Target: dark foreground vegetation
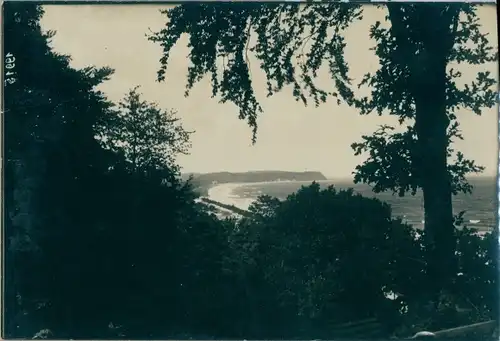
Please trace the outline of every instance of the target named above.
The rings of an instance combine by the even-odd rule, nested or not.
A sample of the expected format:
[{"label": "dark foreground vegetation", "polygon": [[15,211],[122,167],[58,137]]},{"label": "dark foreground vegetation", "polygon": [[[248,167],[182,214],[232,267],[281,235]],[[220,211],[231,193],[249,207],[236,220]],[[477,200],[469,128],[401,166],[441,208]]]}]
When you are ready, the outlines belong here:
[{"label": "dark foreground vegetation", "polygon": [[[112,104],[95,88],[112,75],[112,70],[89,67],[81,70],[71,69],[68,56],[58,55],[47,46],[52,33],[42,34],[38,23],[43,11],[34,4],[9,3],[4,5],[5,53],[9,55],[9,79],[5,91],[5,193],[4,257],[5,263],[4,338],[30,338],[41,330],[50,330],[49,338],[120,339],[183,338],[333,338],[331,325],[373,317],[383,322],[384,335],[409,335],[424,328],[434,330],[497,317],[497,236],[491,233],[482,240],[466,228],[455,232],[457,272],[448,279],[450,284],[436,302],[429,294],[433,279],[426,273],[427,241],[410,227],[391,217],[391,208],[378,200],[331,188],[321,190],[317,184],[304,187],[283,201],[263,196],[250,209],[252,214],[240,219],[218,219],[208,207],[195,201],[196,196],[189,182],[181,182],[174,155],[189,151],[189,135],[178,122],[174,112],[163,110],[142,100],[138,89],[131,90],[122,103]],[[397,299],[387,299],[388,293],[397,293]]]}]

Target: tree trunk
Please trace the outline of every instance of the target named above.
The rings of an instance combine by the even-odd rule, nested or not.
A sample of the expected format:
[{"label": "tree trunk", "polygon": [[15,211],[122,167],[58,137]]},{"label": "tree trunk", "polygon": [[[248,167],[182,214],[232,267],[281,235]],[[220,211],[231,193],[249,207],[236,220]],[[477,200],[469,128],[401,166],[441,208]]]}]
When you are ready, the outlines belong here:
[{"label": "tree trunk", "polygon": [[[447,168],[447,149],[449,142],[447,135],[447,129],[450,122],[447,114],[446,91],[447,83],[446,70],[448,58],[454,44],[460,10],[459,5],[453,8],[448,5],[422,4],[415,8],[410,8],[406,5],[396,4],[388,4],[389,15],[391,22],[391,33],[397,43],[397,62],[410,69],[409,89],[415,100],[415,126],[417,134],[417,149],[412,154],[416,173],[412,175],[417,177],[423,190],[425,218],[425,233],[428,247],[427,258],[427,271],[430,294],[435,298],[440,291],[449,287],[450,281],[456,272],[455,255],[456,245],[454,235],[451,183]],[[413,11],[410,15],[409,10]]]},{"label": "tree trunk", "polygon": [[425,233],[428,245],[427,257],[427,271],[431,293],[434,297],[449,286],[451,278],[456,273],[455,254],[456,246],[454,236],[451,183],[447,168],[447,150],[448,144],[447,129],[450,122],[446,110],[446,56],[431,50],[424,50],[418,58],[414,72],[418,73],[415,78],[419,80],[415,83],[414,92],[416,107],[416,121],[415,125],[418,139],[417,167],[423,190],[425,218]]}]

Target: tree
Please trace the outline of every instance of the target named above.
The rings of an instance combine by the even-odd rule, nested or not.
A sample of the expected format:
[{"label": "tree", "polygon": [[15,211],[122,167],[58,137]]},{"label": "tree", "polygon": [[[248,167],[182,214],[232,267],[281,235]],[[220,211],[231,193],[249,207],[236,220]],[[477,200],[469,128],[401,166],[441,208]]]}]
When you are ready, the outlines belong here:
[{"label": "tree", "polygon": [[[6,315],[5,333],[10,336],[29,337],[42,328],[60,326],[62,336],[69,326],[63,310],[76,302],[75,298],[83,299],[84,295],[69,297],[67,288],[83,279],[74,273],[74,266],[84,259],[84,253],[78,254],[85,242],[85,236],[92,238],[89,218],[100,220],[103,205],[93,190],[100,188],[112,157],[100,148],[93,136],[93,125],[110,105],[94,87],[109,77],[113,70],[106,68],[99,69],[91,67],[76,71],[69,67],[69,58],[52,51],[48,44],[53,32],[43,33],[39,23],[44,10],[36,4],[6,4],[4,8],[5,48],[14,68],[6,68],[5,109],[5,153],[6,197],[5,242],[6,278]],[[95,213],[91,215],[83,213],[89,211]]]},{"label": "tree", "polygon": [[186,154],[190,146],[189,141],[190,132],[185,131],[176,116],[176,112],[172,110],[160,110],[155,103],[149,103],[141,99],[141,95],[138,91],[138,87],[134,87],[119,104],[118,109],[112,112],[98,128],[98,137],[105,147],[114,151],[121,152],[129,163],[133,171],[150,169],[169,168],[178,172],[178,168],[175,164],[175,159],[178,154]]},{"label": "tree", "polygon": [[[5,108],[5,277],[5,336],[23,338],[49,334],[56,338],[77,338],[124,337],[140,338],[151,335],[161,338],[173,338],[177,327],[195,333],[220,331],[222,327],[214,323],[220,311],[227,311],[224,316],[231,316],[231,302],[223,301],[228,289],[220,263],[227,246],[223,225],[212,215],[194,202],[195,195],[190,186],[179,179],[174,153],[185,150],[184,133],[173,116],[141,101],[135,93],[122,109],[133,106],[136,114],[149,123],[134,126],[133,115],[121,115],[96,87],[111,76],[112,69],[88,67],[78,70],[71,67],[69,57],[55,53],[49,45],[53,32],[43,33],[39,22],[44,10],[37,4],[13,3],[4,5],[5,46],[9,67],[6,71]],[[97,138],[110,131],[110,148],[106,149]],[[130,136],[136,136],[133,153],[125,143],[132,140]],[[168,147],[169,155],[161,155]],[[149,143],[155,144],[151,152]]]},{"label": "tree", "polygon": [[409,305],[420,289],[415,283],[421,282],[422,257],[421,250],[413,230],[399,220],[391,218],[391,208],[377,199],[363,197],[352,190],[337,190],[332,187],[321,189],[318,183],[303,187],[283,201],[263,196],[250,207],[253,217],[243,219],[238,230],[232,238],[246,242],[235,242],[237,250],[246,254],[237,258],[248,259],[246,269],[247,275],[255,274],[247,281],[252,290],[250,298],[255,303],[259,318],[256,330],[265,326],[267,334],[254,337],[265,337],[270,334],[277,338],[304,337],[332,338],[328,331],[332,325],[376,316],[382,321],[390,321],[386,314],[398,314],[397,308],[384,295],[394,291],[402,295]]},{"label": "tree", "polygon": [[[397,116],[405,132],[393,132],[394,127],[386,127],[352,147],[356,153],[369,152],[369,159],[356,169],[355,181],[373,184],[376,190],[393,190],[401,195],[421,189],[424,195],[425,223],[428,248],[427,272],[434,294],[446,288],[456,272],[453,215],[451,199],[453,193],[471,190],[464,177],[471,172],[479,172],[483,169],[457,152],[454,160],[450,165],[449,160],[454,152],[451,146],[454,138],[461,138],[456,112],[459,107],[469,108],[479,115],[483,107],[491,107],[495,104],[494,80],[488,72],[478,72],[476,81],[462,88],[456,84],[462,73],[452,68],[455,64],[466,63],[475,65],[495,61],[496,55],[488,43],[486,35],[481,32],[475,4],[385,4],[391,27],[385,29],[381,22],[373,22],[369,34],[377,43],[375,50],[382,66],[374,75],[367,74],[360,82],[358,86],[370,86],[371,96],[359,98],[352,87],[352,80],[348,77],[349,68],[342,52],[346,44],[342,32],[353,22],[362,18],[362,8],[357,5],[338,3],[301,5],[288,3],[273,4],[247,3],[185,4],[161,12],[169,18],[165,28],[149,37],[151,41],[159,43],[163,49],[158,76],[159,81],[164,81],[171,49],[183,33],[189,34],[190,59],[192,64],[188,71],[186,93],[206,74],[210,74],[214,96],[219,95],[221,102],[231,102],[239,106],[239,118],[246,119],[253,130],[253,142],[256,138],[257,126],[256,117],[262,110],[252,88],[248,52],[255,55],[267,77],[268,97],[290,85],[296,100],[307,104],[312,99],[316,105],[324,103],[329,96],[357,107],[362,115],[372,112]],[[321,66],[326,66],[336,90],[332,91],[318,88],[314,83]]]}]

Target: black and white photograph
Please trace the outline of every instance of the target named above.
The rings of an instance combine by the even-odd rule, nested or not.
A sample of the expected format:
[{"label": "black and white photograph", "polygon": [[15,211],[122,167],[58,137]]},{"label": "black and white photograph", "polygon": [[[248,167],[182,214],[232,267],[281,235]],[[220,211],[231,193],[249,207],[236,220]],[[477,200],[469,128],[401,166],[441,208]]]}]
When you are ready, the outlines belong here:
[{"label": "black and white photograph", "polygon": [[2,339],[235,340],[395,340],[416,339],[499,340],[498,133],[499,66],[496,4],[451,2],[233,1],[129,3],[5,1],[2,6],[3,60],[2,152],[3,254]]}]

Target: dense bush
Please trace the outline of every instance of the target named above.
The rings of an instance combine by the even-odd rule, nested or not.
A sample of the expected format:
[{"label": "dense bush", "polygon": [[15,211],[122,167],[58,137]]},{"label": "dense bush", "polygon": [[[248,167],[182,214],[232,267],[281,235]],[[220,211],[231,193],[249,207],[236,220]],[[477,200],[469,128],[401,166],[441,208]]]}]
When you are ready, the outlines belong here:
[{"label": "dense bush", "polygon": [[[321,190],[318,184],[314,183],[302,188],[282,202],[269,197],[262,197],[249,208],[255,217],[241,220],[232,240],[239,253],[243,243],[249,271],[260,275],[260,282],[253,291],[259,292],[259,285],[264,287],[268,297],[259,298],[260,305],[256,307],[262,324],[270,323],[269,328],[279,328],[276,333],[292,333],[281,337],[290,337],[301,333],[305,336],[328,336],[328,329],[333,324],[376,316],[383,318],[398,314],[397,306],[385,295],[394,292],[411,296],[416,289],[412,283],[421,281],[422,269],[420,249],[412,229],[398,220],[392,219],[390,207],[376,199],[365,198],[350,191],[338,191],[331,187]],[[295,320],[297,330],[290,327],[290,320]]]},{"label": "dense bush", "polygon": [[[464,226],[456,230],[457,251],[456,255],[460,270],[452,280],[453,285],[441,293],[439,305],[432,304],[425,290],[412,302],[403,316],[395,333],[400,336],[407,336],[421,330],[434,330],[445,329],[488,320],[498,320],[498,235],[496,231],[480,235],[477,230]],[[422,233],[421,240],[425,239]]]}]

